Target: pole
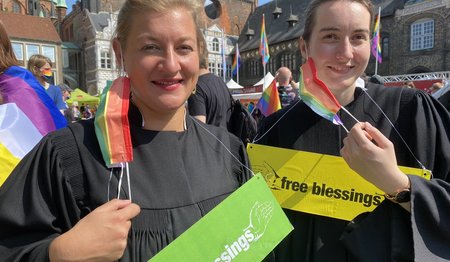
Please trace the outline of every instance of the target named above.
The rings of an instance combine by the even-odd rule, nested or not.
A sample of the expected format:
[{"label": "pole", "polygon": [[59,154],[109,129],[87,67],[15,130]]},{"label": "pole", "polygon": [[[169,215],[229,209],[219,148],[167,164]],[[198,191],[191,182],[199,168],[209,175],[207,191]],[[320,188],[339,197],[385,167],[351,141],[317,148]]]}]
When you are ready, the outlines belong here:
[{"label": "pole", "polygon": [[[379,43],[380,39],[380,35],[381,19],[381,7],[379,7],[378,12],[379,25],[377,35],[378,39],[377,41],[377,45],[382,43]],[[377,75],[378,65],[378,59],[379,58],[375,57],[375,75]],[[378,48],[376,45],[375,50],[379,50],[376,48]]]},{"label": "pole", "polygon": [[236,65],[237,75],[236,73],[237,77],[237,82],[239,85],[239,56],[240,54],[238,53],[239,51],[238,47],[238,43],[236,43],[236,47],[235,52],[236,53],[239,55],[237,55],[236,56]]}]

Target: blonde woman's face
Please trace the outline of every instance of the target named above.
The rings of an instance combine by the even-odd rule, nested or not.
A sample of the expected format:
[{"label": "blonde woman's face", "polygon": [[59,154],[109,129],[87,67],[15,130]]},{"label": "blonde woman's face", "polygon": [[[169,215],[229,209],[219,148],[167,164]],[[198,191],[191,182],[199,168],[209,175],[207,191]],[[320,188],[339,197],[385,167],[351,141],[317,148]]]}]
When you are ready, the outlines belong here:
[{"label": "blonde woman's face", "polygon": [[159,113],[177,110],[184,107],[185,102],[191,94],[196,84],[199,72],[199,52],[197,45],[196,27],[190,14],[183,9],[177,8],[164,13],[148,12],[142,12],[133,16],[131,29],[128,33],[124,55],[125,70],[131,81],[133,93],[133,100],[144,105],[152,111]]}]

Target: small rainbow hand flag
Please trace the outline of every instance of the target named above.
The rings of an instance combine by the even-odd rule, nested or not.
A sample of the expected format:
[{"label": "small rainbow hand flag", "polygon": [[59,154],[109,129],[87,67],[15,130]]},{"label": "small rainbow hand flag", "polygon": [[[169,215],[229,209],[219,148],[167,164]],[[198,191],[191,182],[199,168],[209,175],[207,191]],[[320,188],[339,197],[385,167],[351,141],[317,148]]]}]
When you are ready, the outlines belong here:
[{"label": "small rainbow hand flag", "polygon": [[18,66],[11,66],[0,75],[0,92],[3,97],[4,103],[15,103],[20,110],[24,113],[43,136],[52,131],[66,126],[67,122],[52,100],[47,94],[45,90],[31,72]]},{"label": "small rainbow hand flag", "polygon": [[129,162],[133,160],[132,146],[128,116],[130,93],[130,80],[126,77],[121,77],[111,82],[109,81],[101,96],[99,105],[95,119],[95,130],[104,161],[108,167],[118,167],[122,163]]},{"label": "small rainbow hand flag", "polygon": [[299,95],[306,105],[307,105],[317,114],[332,122],[337,125],[342,125],[342,122],[337,113],[342,107],[326,85],[317,77],[317,73],[314,62],[312,58],[308,58],[307,62],[301,66],[300,71],[300,77],[299,81],[300,89]]},{"label": "small rainbow hand flag", "polygon": [[380,35],[380,10],[378,16],[377,14],[376,22],[375,22],[373,35],[372,42],[372,53],[375,58],[376,58],[377,62],[381,64],[382,60],[381,46]]},{"label": "small rainbow hand flag", "polygon": [[274,78],[270,85],[266,88],[256,106],[260,109],[261,113],[265,116],[267,116],[281,109],[281,104],[278,91],[276,84],[276,79]]}]

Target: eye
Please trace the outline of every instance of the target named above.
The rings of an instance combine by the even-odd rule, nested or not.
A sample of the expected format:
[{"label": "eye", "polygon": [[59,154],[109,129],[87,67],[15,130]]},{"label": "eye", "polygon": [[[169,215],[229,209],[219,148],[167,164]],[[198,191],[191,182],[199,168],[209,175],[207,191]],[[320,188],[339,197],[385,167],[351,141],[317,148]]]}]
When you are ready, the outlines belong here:
[{"label": "eye", "polygon": [[359,44],[363,43],[369,40],[369,36],[366,34],[357,34],[353,36],[351,40],[353,42]]},{"label": "eye", "polygon": [[328,33],[330,34],[326,34],[321,38],[324,40],[330,41],[334,40],[338,40],[338,36],[336,34]]},{"label": "eye", "polygon": [[148,45],[144,45],[142,48],[142,50],[147,51],[154,51],[159,50],[159,47],[157,45],[153,44],[146,44]]},{"label": "eye", "polygon": [[191,52],[195,50],[194,49],[191,45],[183,44],[184,45],[179,45],[181,46],[177,49],[181,52],[186,54]]}]

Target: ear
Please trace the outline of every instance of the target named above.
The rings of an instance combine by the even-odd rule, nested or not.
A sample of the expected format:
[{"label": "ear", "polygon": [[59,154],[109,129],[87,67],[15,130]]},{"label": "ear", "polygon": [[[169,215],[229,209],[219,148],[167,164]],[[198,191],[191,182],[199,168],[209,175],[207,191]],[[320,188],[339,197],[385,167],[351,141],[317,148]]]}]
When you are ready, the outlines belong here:
[{"label": "ear", "polygon": [[300,37],[298,41],[299,41],[299,45],[301,54],[304,59],[305,57],[305,61],[308,57],[307,56],[307,44],[305,40],[301,37]]},{"label": "ear", "polygon": [[122,67],[123,69],[124,65],[121,64],[123,60],[122,59],[123,53],[122,55],[122,50],[120,42],[118,39],[119,38],[114,38],[113,41],[112,46],[113,44],[113,48],[115,55],[116,59],[116,63],[119,68]]}]

